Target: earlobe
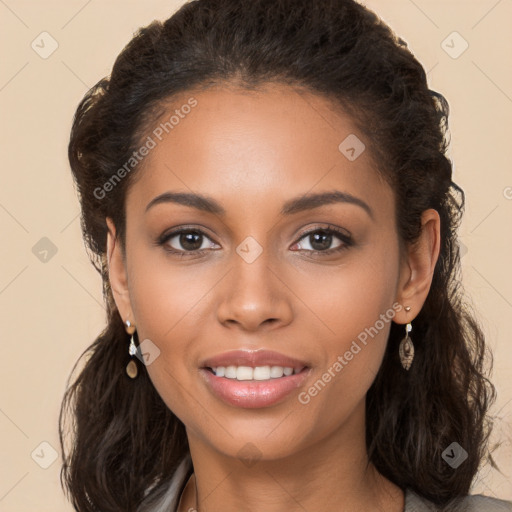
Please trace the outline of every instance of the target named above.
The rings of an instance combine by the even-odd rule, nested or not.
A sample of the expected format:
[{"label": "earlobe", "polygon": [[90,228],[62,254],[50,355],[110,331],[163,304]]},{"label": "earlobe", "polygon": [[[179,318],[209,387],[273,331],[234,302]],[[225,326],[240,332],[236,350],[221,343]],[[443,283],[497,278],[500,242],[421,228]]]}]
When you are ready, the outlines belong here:
[{"label": "earlobe", "polygon": [[130,302],[127,275],[125,261],[123,254],[116,235],[116,229],[112,219],[107,217],[106,221],[108,228],[106,253],[110,285],[116,305],[123,322],[127,319],[134,321]]},{"label": "earlobe", "polygon": [[440,218],[438,212],[432,208],[423,212],[421,219],[421,234],[417,241],[408,248],[407,261],[404,267],[398,292],[397,301],[401,304],[410,306],[413,317],[406,315],[404,309],[402,314],[396,314],[396,323],[406,323],[419,313],[428,295],[432,282],[434,270],[439,256],[440,248]]}]

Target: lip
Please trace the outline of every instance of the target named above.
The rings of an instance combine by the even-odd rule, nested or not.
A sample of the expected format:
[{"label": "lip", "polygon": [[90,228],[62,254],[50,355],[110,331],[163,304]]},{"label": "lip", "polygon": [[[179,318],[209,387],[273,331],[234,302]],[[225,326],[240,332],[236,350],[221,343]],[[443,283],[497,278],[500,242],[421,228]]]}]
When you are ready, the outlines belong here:
[{"label": "lip", "polygon": [[276,404],[286,399],[291,393],[302,385],[311,372],[311,368],[306,367],[299,373],[267,380],[257,381],[240,381],[223,377],[219,377],[206,368],[200,368],[200,374],[205,381],[208,388],[215,396],[228,404],[236,407],[250,409],[268,407]]},{"label": "lip", "polygon": [[297,368],[303,368],[308,366],[307,362],[296,359],[274,351],[260,349],[255,351],[243,350],[236,350],[225,352],[209,358],[203,361],[200,366],[203,368],[211,368],[221,366],[249,366],[253,367],[260,366],[279,366]]},{"label": "lip", "polygon": [[[203,361],[199,371],[209,390],[213,395],[232,406],[250,409],[268,407],[276,404],[284,400],[295,390],[301,386],[310,374],[312,370],[307,362],[269,350],[246,351],[240,350],[234,350],[214,356]],[[290,367],[301,371],[288,376],[258,381],[242,381],[217,376],[209,369],[220,366],[275,366]]]}]

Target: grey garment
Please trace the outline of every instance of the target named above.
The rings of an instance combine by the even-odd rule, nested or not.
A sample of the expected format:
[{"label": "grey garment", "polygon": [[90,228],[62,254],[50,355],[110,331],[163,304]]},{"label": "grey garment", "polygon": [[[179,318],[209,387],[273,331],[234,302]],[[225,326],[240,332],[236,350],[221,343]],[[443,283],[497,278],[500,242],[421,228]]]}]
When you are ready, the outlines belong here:
[{"label": "grey garment", "polygon": [[[179,466],[169,485],[169,489],[157,504],[149,509],[148,508],[140,509],[140,512],[176,512],[180,496],[192,469],[192,465],[190,455],[187,455],[182,461]],[[505,501],[481,495],[469,495],[448,508],[444,512],[512,512],[512,501]],[[436,512],[440,510],[436,505],[415,493],[415,492],[408,488],[405,492],[405,505],[404,512]]]},{"label": "grey garment", "polygon": [[[493,498],[481,495],[469,495],[458,500],[451,505],[443,509],[446,512],[512,512],[512,501],[507,501]],[[405,505],[404,512],[437,512],[441,509],[431,502],[419,496],[415,492],[408,488],[405,493]]]}]

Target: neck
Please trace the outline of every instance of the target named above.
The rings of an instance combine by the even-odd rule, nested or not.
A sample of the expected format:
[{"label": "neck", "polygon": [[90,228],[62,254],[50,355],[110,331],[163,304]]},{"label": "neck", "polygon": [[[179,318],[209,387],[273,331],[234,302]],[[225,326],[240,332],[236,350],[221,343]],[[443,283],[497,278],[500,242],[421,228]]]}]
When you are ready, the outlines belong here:
[{"label": "neck", "polygon": [[363,429],[358,421],[354,421],[328,437],[284,458],[270,460],[261,459],[250,464],[243,462],[239,459],[219,453],[201,439],[188,432],[190,451],[194,466],[194,473],[183,492],[178,510],[182,512],[193,510],[199,512],[228,512],[244,510],[255,512],[281,512],[285,510],[292,512],[318,512],[328,510],[346,511],[369,510],[392,512],[402,512],[404,507],[404,494],[402,490],[381,475],[367,459],[363,416]]}]

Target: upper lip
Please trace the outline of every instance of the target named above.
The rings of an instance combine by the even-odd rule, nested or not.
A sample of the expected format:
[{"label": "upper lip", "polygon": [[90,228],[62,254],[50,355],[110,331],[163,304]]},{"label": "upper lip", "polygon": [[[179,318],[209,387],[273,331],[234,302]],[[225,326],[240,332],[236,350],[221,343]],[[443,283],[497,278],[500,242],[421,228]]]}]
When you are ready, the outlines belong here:
[{"label": "upper lip", "polygon": [[260,349],[255,351],[241,350],[235,350],[226,352],[216,355],[204,360],[201,366],[205,368],[215,368],[220,366],[224,367],[229,366],[247,366],[251,367],[262,366],[278,366],[296,368],[302,368],[309,365],[305,362],[274,351]]}]

